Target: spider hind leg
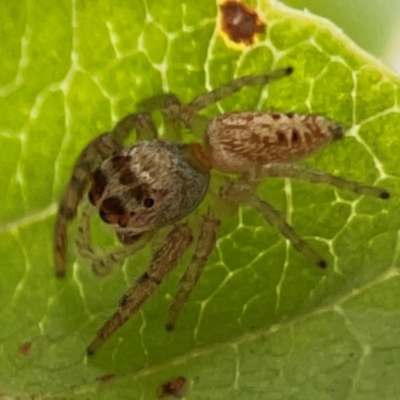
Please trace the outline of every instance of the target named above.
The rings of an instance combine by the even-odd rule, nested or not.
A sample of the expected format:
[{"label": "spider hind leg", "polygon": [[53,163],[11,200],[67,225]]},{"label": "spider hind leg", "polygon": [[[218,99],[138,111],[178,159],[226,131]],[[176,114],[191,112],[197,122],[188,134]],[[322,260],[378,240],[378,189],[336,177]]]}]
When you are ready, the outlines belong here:
[{"label": "spider hind leg", "polygon": [[316,265],[321,268],[326,268],[327,264],[326,260],[319,255],[309,244],[296,233],[292,226],[288,224],[282,215],[272,205],[265,201],[260,199],[254,192],[253,186],[242,182],[233,182],[223,188],[221,192],[222,198],[228,201],[244,206],[249,206],[261,214],[266,221],[273,227],[279,231],[285,238],[289,240],[293,247],[306,258]]}]

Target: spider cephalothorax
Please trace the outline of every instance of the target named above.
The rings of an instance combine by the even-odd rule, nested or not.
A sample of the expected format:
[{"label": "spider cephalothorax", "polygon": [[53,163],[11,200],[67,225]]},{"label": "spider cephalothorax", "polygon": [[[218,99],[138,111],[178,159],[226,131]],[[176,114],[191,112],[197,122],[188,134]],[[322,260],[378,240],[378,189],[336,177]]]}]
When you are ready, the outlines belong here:
[{"label": "spider cephalothorax", "polygon": [[114,225],[118,231],[129,231],[136,233],[161,228],[181,219],[191,212],[202,200],[206,192],[209,181],[209,170],[196,162],[196,157],[191,145],[176,143],[169,143],[158,140],[144,140],[129,148],[123,149],[103,161],[99,167],[92,174],[89,195],[91,202],[99,209],[99,213],[104,222]]},{"label": "spider cephalothorax", "polygon": [[[93,271],[100,275],[107,275],[115,265],[147,244],[161,228],[172,226],[163,244],[155,253],[148,268],[121,299],[119,308],[106,322],[88,348],[88,353],[93,353],[121,326],[134,314],[159,285],[167,274],[176,266],[183,254],[194,241],[193,255],[181,280],[179,289],[171,306],[165,327],[172,329],[183,305],[196,284],[207,261],[216,244],[220,222],[217,211],[226,203],[250,207],[260,213],[266,221],[276,228],[290,241],[294,248],[319,267],[326,267],[326,261],[301,238],[285,220],[281,214],[257,194],[257,183],[265,177],[283,177],[328,184],[357,193],[387,199],[390,193],[382,189],[346,180],[293,162],[306,157],[327,144],[343,137],[342,126],[320,115],[256,111],[228,113],[207,121],[198,111],[248,86],[264,84],[291,75],[292,68],[276,70],[268,74],[242,77],[197,97],[187,105],[182,105],[174,94],[159,95],[140,104],[140,109],[145,111],[131,114],[119,121],[112,131],[102,134],[87,145],[76,162],[70,182],[61,201],[55,229],[55,257],[56,275],[65,275],[65,265],[68,224],[74,217],[87,186],[90,186],[88,196],[93,206],[86,205],[82,213],[76,246],[81,255],[91,260]],[[237,175],[235,179],[227,176],[218,193],[218,206],[211,204],[203,219],[196,239],[186,221],[204,198],[208,190],[210,169]],[[94,205],[97,209],[101,219],[115,229],[117,236],[124,246],[110,253],[102,254],[92,247],[90,235],[90,220]],[[165,131],[177,140],[170,142],[157,139],[157,131],[149,113],[158,108],[164,113]],[[195,143],[184,144],[179,141],[182,125],[204,136],[203,144]],[[124,148],[124,142],[131,130],[136,130],[137,140],[135,145]]]}]

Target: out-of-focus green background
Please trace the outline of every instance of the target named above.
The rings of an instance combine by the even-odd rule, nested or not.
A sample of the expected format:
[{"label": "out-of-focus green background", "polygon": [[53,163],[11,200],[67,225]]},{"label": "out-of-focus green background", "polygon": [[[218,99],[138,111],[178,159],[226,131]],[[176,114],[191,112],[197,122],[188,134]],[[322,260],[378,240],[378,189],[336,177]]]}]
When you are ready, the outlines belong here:
[{"label": "out-of-focus green background", "polygon": [[400,73],[400,0],[282,0],[283,3],[301,10],[307,9],[316,14],[325,17],[333,22],[339,27],[362,48],[384,62],[386,65]]}]

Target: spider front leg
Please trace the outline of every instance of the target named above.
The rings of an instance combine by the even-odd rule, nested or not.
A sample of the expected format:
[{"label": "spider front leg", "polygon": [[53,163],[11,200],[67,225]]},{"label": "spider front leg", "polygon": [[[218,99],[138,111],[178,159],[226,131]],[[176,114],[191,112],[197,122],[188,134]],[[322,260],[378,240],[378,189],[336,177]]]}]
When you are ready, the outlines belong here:
[{"label": "spider front leg", "polygon": [[249,206],[261,214],[268,223],[279,231],[283,236],[287,238],[295,249],[302,254],[313,263],[324,269],[327,265],[326,261],[302,239],[286,221],[282,215],[271,205],[267,202],[259,198],[255,193],[255,188],[251,185],[241,182],[232,182],[221,190],[221,197],[229,202],[244,206]]},{"label": "spider front leg", "polygon": [[132,129],[136,129],[139,141],[145,138],[154,138],[157,134],[156,129],[149,113],[135,113],[127,116],[118,122],[111,132],[104,133],[90,142],[80,154],[74,166],[73,171],[65,192],[60,202],[54,230],[54,260],[56,276],[63,277],[67,271],[65,266],[67,245],[67,230],[70,223],[75,217],[79,203],[81,202],[83,195],[88,184],[94,167],[102,161],[108,158],[115,152],[120,151],[123,147],[123,143]]},{"label": "spider front leg", "polygon": [[180,121],[181,104],[179,100],[176,95],[172,94],[160,94],[162,95],[157,95],[141,102],[137,106],[139,110],[145,110],[150,112],[160,110],[163,116],[164,122],[164,135],[167,140],[174,141],[181,141],[181,119]]},{"label": "spider front leg", "polygon": [[294,68],[290,67],[286,68],[280,68],[264,74],[256,75],[251,75],[240,77],[229,82],[210,91],[203,93],[195,98],[189,103],[181,107],[180,114],[180,118],[190,130],[198,139],[203,140],[204,138],[204,133],[208,131],[210,120],[202,115],[198,114],[199,111],[230,96],[246,87],[258,86],[267,84],[279,80],[292,74]]},{"label": "spider front leg", "polygon": [[146,140],[156,139],[158,136],[157,130],[153,120],[149,112],[144,112],[140,112],[129,114],[116,123],[115,127],[113,129],[109,134],[114,137],[114,140],[118,141],[121,149],[124,142],[128,137],[132,130],[135,130],[137,135],[137,141]]},{"label": "spider front leg", "polygon": [[151,239],[153,235],[153,231],[146,232],[136,235],[127,243],[120,239],[125,246],[104,254],[98,251],[92,245],[90,222],[96,208],[88,204],[87,204],[82,212],[79,224],[76,242],[77,249],[81,256],[90,260],[93,273],[99,276],[107,276],[113,269],[113,268],[131,255],[143,248]]},{"label": "spider front leg", "polygon": [[138,311],[141,306],[160,284],[165,277],[175,268],[180,258],[190,245],[192,241],[192,235],[190,229],[184,224],[179,224],[168,235],[164,244],[154,255],[152,260],[147,270],[121,299],[119,308],[108,320],[99,331],[97,335],[88,347],[87,351],[89,355],[94,354],[98,348],[102,346],[110,336]]},{"label": "spider front leg", "polygon": [[216,244],[218,231],[220,224],[220,220],[209,214],[203,216],[203,221],[200,228],[200,232],[194,253],[190,262],[186,269],[186,270],[180,281],[178,291],[175,296],[170,308],[166,324],[166,330],[172,330],[174,326],[182,308],[199,279],[207,262],[209,256],[214,249]]},{"label": "spider front leg", "polygon": [[105,133],[95,139],[87,145],[80,155],[74,166],[73,172],[64,194],[59,204],[54,233],[54,259],[56,276],[63,277],[66,271],[65,265],[67,244],[67,232],[68,226],[74,218],[76,214],[77,208],[82,198],[89,181],[91,172],[98,158],[106,158],[110,156],[112,152],[119,148],[119,145],[112,135]]},{"label": "spider front leg", "polygon": [[257,75],[250,75],[237,78],[219,87],[208,92],[206,92],[198,96],[189,103],[181,108],[182,119],[190,126],[192,125],[191,121],[197,112],[221,100],[230,96],[246,87],[257,86],[264,85],[290,75],[294,72],[292,67],[288,67],[286,68],[277,69],[268,73]]}]

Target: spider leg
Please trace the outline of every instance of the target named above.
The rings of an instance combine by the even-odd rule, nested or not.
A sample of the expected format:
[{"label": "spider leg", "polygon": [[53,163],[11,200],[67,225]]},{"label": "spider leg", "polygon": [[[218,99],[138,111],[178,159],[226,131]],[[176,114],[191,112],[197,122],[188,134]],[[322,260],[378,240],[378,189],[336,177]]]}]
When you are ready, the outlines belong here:
[{"label": "spider leg", "polygon": [[123,147],[123,143],[127,138],[132,130],[135,129],[137,134],[137,141],[145,140],[154,139],[158,136],[156,127],[150,113],[146,112],[139,112],[130,114],[118,121],[111,133],[117,142]]},{"label": "spider leg", "polygon": [[77,208],[82,198],[89,180],[91,170],[99,157],[104,158],[109,157],[116,148],[118,148],[118,144],[109,133],[105,133],[89,143],[81,153],[73,168],[73,172],[65,192],[60,202],[55,224],[54,237],[54,254],[55,272],[58,277],[64,276],[66,271],[65,265],[67,242],[67,227],[74,218],[76,214]]},{"label": "spider leg", "polygon": [[138,110],[145,110],[150,111],[160,110],[163,116],[164,122],[164,135],[167,140],[174,141],[181,141],[181,123],[180,116],[181,104],[178,98],[173,94],[162,94],[150,98],[139,103],[138,104]]},{"label": "spider leg", "polygon": [[263,85],[290,75],[293,70],[292,66],[285,68],[277,69],[268,73],[260,75],[250,75],[238,78],[227,83],[215,89],[198,96],[182,108],[182,114],[187,116],[182,118],[185,120],[190,119],[192,115],[196,113],[200,110],[207,107],[212,104],[217,102],[224,98],[228,97],[245,87]]},{"label": "spider leg", "polygon": [[56,276],[61,277],[65,276],[66,270],[65,263],[66,259],[67,239],[67,230],[70,223],[74,218],[76,214],[78,206],[82,198],[89,181],[91,172],[97,163],[111,156],[113,152],[123,149],[123,143],[132,129],[136,129],[139,141],[143,138],[152,138],[157,136],[156,129],[149,113],[135,113],[127,116],[119,121],[115,126],[111,132],[107,132],[92,140],[84,149],[79,156],[74,166],[73,171],[65,192],[60,202],[54,230],[54,260]]},{"label": "spider leg", "polygon": [[253,187],[247,184],[234,182],[223,188],[221,192],[222,198],[230,202],[251,207],[261,214],[270,225],[275,228],[285,237],[289,240],[294,248],[312,262],[322,268],[326,268],[326,262],[316,251],[311,248],[307,242],[302,239],[286,221],[282,215],[271,205],[265,201],[260,199],[254,192]]},{"label": "spider leg", "polygon": [[145,246],[152,236],[152,232],[147,232],[142,235],[138,235],[137,240],[134,241],[129,245],[104,254],[102,254],[94,248],[91,243],[91,239],[90,220],[96,208],[88,204],[87,204],[83,210],[79,224],[76,244],[78,251],[82,257],[88,258],[91,262],[91,266],[93,273],[99,276],[106,276],[112,271],[115,266],[125,259]]},{"label": "spider leg", "polygon": [[190,245],[192,241],[192,237],[190,229],[186,225],[182,224],[176,226],[168,235],[165,242],[159,250],[155,253],[151,262],[147,270],[127,292],[122,298],[118,310],[109,318],[98,332],[97,335],[88,347],[87,351],[90,356],[100,347],[104,344],[106,340],[130,318],[133,316],[145,301],[161,283],[164,278],[174,269],[182,255]]},{"label": "spider leg", "polygon": [[170,307],[166,325],[166,330],[172,330],[180,313],[182,308],[196,284],[202,273],[209,256],[214,249],[216,244],[218,231],[220,224],[220,220],[208,214],[203,216],[203,221],[201,227],[194,254],[185,272],[180,281],[179,288]]},{"label": "spider leg", "polygon": [[138,103],[137,106],[139,110],[144,110],[150,112],[167,108],[171,107],[171,105],[180,106],[180,101],[177,96],[171,93],[162,94],[151,97]]},{"label": "spider leg", "polygon": [[389,192],[381,188],[367,185],[357,182],[344,179],[328,173],[310,168],[302,165],[288,164],[271,164],[265,165],[257,172],[258,174],[257,179],[264,177],[281,177],[292,178],[318,184],[327,184],[359,194],[376,197],[383,199],[388,199],[390,196]]}]

